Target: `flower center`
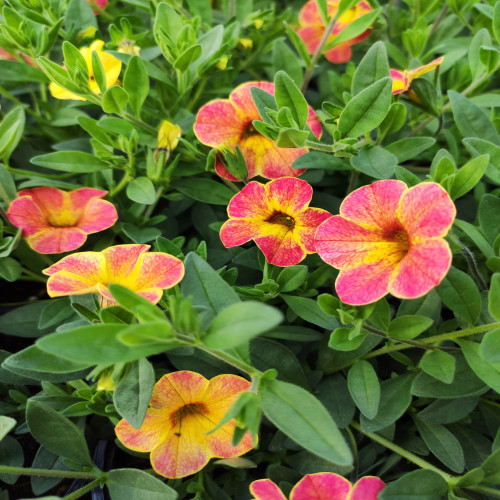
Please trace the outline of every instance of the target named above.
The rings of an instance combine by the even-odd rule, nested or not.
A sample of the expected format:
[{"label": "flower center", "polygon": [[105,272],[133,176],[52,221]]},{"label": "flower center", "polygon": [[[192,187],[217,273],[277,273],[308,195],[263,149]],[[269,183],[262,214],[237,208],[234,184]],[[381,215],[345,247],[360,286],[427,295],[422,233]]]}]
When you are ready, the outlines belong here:
[{"label": "flower center", "polygon": [[408,252],[410,245],[408,235],[405,230],[399,229],[395,229],[397,230],[387,231],[384,236],[395,244],[396,248],[396,253],[400,255],[400,260],[405,257]]},{"label": "flower center", "polygon": [[191,403],[181,407],[177,410],[171,414],[170,418],[174,426],[175,425],[181,424],[182,420],[188,417],[192,416],[196,414],[202,414],[206,412],[206,406],[202,403]]},{"label": "flower center", "polygon": [[252,124],[252,122],[249,122],[249,123],[245,128],[242,134],[242,138],[247,138],[252,136],[259,135],[259,133],[254,127]]},{"label": "flower center", "polygon": [[62,210],[57,213],[53,213],[48,216],[48,221],[50,226],[53,227],[63,228],[66,227],[72,227],[77,224],[78,218],[76,214],[70,210]]},{"label": "flower center", "polygon": [[273,224],[279,224],[287,227],[291,229],[292,228],[294,227],[295,223],[294,218],[282,212],[275,211],[267,220],[266,218],[266,222]]}]

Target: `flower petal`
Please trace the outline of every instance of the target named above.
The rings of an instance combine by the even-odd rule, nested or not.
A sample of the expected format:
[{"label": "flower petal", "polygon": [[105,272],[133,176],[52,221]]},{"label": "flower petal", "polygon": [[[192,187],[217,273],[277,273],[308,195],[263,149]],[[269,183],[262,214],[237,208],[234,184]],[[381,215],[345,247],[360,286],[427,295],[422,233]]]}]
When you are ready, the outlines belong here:
[{"label": "flower petal", "polygon": [[201,107],[197,114],[194,126],[194,132],[197,138],[204,144],[213,147],[217,147],[221,146],[232,147],[238,143],[247,123],[247,119],[238,112],[233,103],[228,100],[214,100]]},{"label": "flower petal", "polygon": [[436,59],[425,65],[418,67],[414,69],[408,70],[409,81],[410,85],[414,79],[418,78],[424,74],[431,71],[441,64],[444,60],[444,57],[440,57]]},{"label": "flower petal", "polygon": [[254,220],[240,219],[230,219],[224,223],[220,230],[220,237],[223,244],[226,248],[229,248],[241,245],[257,237],[263,230],[262,224]]},{"label": "flower petal", "polygon": [[381,180],[357,189],[348,195],[341,204],[340,211],[341,216],[351,221],[366,227],[379,228],[385,230],[392,230],[397,229],[400,225],[396,216],[396,212],[401,197],[408,188],[404,182],[396,180]]},{"label": "flower petal", "polygon": [[324,23],[322,19],[317,5],[316,0],[309,0],[301,9],[299,13],[299,23],[301,27],[310,26],[324,26]]},{"label": "flower petal", "polygon": [[412,187],[402,195],[397,213],[397,217],[409,235],[410,239],[416,237],[442,237],[447,234],[453,222],[456,215],[456,210],[455,206],[447,192],[441,185],[433,182],[425,182]]},{"label": "flower petal", "polygon": [[[254,448],[250,432],[247,431],[237,446],[232,446],[232,441],[236,422],[232,421],[225,424],[215,431],[206,435],[207,443],[212,457],[221,458],[230,458],[240,456]],[[219,421],[213,422],[210,430],[214,428]]]},{"label": "flower petal", "polygon": [[348,480],[337,474],[331,473],[317,473],[307,475],[294,486],[290,495],[290,500],[346,500],[349,492],[351,488],[351,484]]},{"label": "flower petal", "polygon": [[230,217],[245,218],[265,218],[271,214],[271,210],[269,207],[268,193],[264,184],[253,181],[243,187],[243,189],[230,200],[228,207],[228,214]]},{"label": "flower petal", "polygon": [[254,87],[259,88],[272,95],[274,95],[274,84],[269,82],[261,81],[255,81],[251,82],[247,82],[240,85],[233,90],[230,95],[229,98],[232,103],[250,125],[252,120],[261,120],[260,115],[251,95],[251,88]]},{"label": "flower petal", "polygon": [[143,423],[139,429],[137,429],[123,419],[116,425],[115,432],[119,441],[127,447],[135,451],[144,452],[150,452],[168,437],[169,433],[173,431],[174,427],[170,420],[166,411],[149,408],[144,419]]},{"label": "flower petal", "polygon": [[184,266],[181,260],[171,255],[160,252],[141,253],[138,262],[138,277],[136,285],[139,291],[148,288],[158,288],[163,289],[170,288],[180,282],[184,275]]},{"label": "flower petal", "polygon": [[385,484],[380,478],[372,476],[365,476],[356,482],[354,486],[347,499],[348,500],[378,500],[378,493],[385,488]]},{"label": "flower petal", "polygon": [[322,133],[322,128],[320,120],[311,106],[307,107],[309,108],[307,123],[313,133],[318,139],[321,137]]},{"label": "flower petal", "polygon": [[416,244],[410,246],[408,253],[401,262],[395,274],[389,282],[388,289],[391,294],[399,298],[410,299],[416,298],[424,295],[440,283],[445,276],[451,266],[452,256],[448,243],[442,239],[435,239]]},{"label": "flower petal", "polygon": [[72,251],[82,246],[85,242],[87,237],[85,233],[78,228],[72,227],[48,227],[40,232],[26,237],[26,240],[32,249],[39,253],[46,254],[52,254]]},{"label": "flower petal", "polygon": [[209,381],[200,374],[190,371],[183,370],[164,375],[155,385],[153,391],[150,406],[157,408],[161,408],[170,411],[174,411],[183,406],[189,404],[202,401],[205,393],[209,385]]},{"label": "flower petal", "polygon": [[144,289],[136,292],[137,294],[142,296],[151,302],[151,303],[156,304],[160,301],[163,295],[163,289],[161,288],[152,288],[148,289]]},{"label": "flower petal", "polygon": [[40,210],[31,196],[22,196],[15,199],[10,205],[7,212],[7,216],[9,220],[14,226],[22,228],[24,236],[28,236],[39,232],[44,229],[49,227],[48,222]]},{"label": "flower petal", "polygon": [[102,281],[106,283],[118,283],[127,286],[127,281],[135,282],[138,276],[138,271],[136,268],[140,255],[149,250],[150,245],[138,244],[130,244],[128,245],[118,245],[106,248],[102,253],[106,260],[106,276]]},{"label": "flower petal", "polygon": [[273,482],[269,479],[264,479],[260,480],[254,481],[250,484],[250,491],[254,498],[254,500],[287,500],[279,487]]},{"label": "flower petal", "polygon": [[48,219],[52,214],[57,213],[65,209],[70,209],[68,202],[67,193],[59,189],[51,187],[39,187],[20,191],[18,195],[22,197],[27,196],[31,196],[34,202],[38,207],[44,216]]},{"label": "flower petal", "polygon": [[301,37],[305,44],[308,52],[312,54],[315,52],[325,32],[325,27],[322,25],[318,26],[309,26],[302,28],[297,31],[297,34]]},{"label": "flower petal", "polygon": [[57,297],[69,295],[79,295],[98,292],[98,286],[96,282],[83,276],[76,275],[63,270],[49,277],[47,284],[47,292],[50,297]]},{"label": "flower petal", "polygon": [[317,230],[314,239],[315,250],[323,260],[332,266],[341,269],[349,269],[364,264],[370,264],[384,260],[395,265],[406,255],[406,245],[396,241],[379,229],[362,227],[340,216],[332,216],[320,225]]},{"label": "flower petal", "polygon": [[256,156],[257,172],[256,174],[269,179],[275,179],[288,176],[297,177],[304,173],[306,169],[296,169],[292,168],[293,162],[308,151],[306,148],[282,148],[276,147],[274,142],[262,137],[268,143],[261,142],[265,149],[260,148],[255,151]]},{"label": "flower petal", "polygon": [[229,409],[232,404],[242,392],[249,390],[251,383],[242,377],[234,375],[218,375],[210,380],[209,384],[203,397],[204,402],[212,418],[218,423]]},{"label": "flower petal", "polygon": [[331,214],[325,210],[317,208],[309,208],[304,211],[296,215],[296,223],[294,229],[295,234],[298,237],[308,253],[312,253],[316,252],[316,249],[314,241],[314,236],[319,225],[326,220],[331,217]]},{"label": "flower petal", "polygon": [[398,94],[404,92],[408,90],[410,85],[408,74],[407,70],[401,71],[394,69],[390,69],[390,75],[392,79],[392,94]]},{"label": "flower petal", "polygon": [[69,100],[67,99],[85,101],[86,99],[67,90],[53,82],[49,82],[49,89],[50,93],[54,98],[58,99]]},{"label": "flower petal", "polygon": [[363,305],[375,302],[388,293],[388,287],[391,277],[394,273],[394,266],[390,263],[383,261],[361,265],[352,269],[341,270],[337,278],[335,286],[338,295],[341,301],[350,305]]},{"label": "flower petal", "polygon": [[347,62],[351,59],[352,55],[351,43],[348,41],[340,44],[325,52],[325,56],[330,62],[334,63],[339,64]]},{"label": "flower petal", "polygon": [[261,250],[270,264],[284,267],[298,264],[305,258],[306,252],[303,246],[295,238],[293,230],[283,225],[275,224],[273,228],[273,233],[266,236],[258,237],[254,239],[255,242]]},{"label": "flower petal", "polygon": [[56,263],[42,271],[46,275],[51,276],[61,271],[66,271],[77,276],[81,276],[96,283],[103,280],[103,275],[105,274],[106,264],[105,259],[101,252],[82,252],[66,256]]},{"label": "flower petal", "polygon": [[77,227],[84,232],[88,234],[98,232],[108,228],[114,225],[118,218],[118,215],[115,206],[111,203],[105,200],[97,199],[93,199],[86,206],[82,215],[77,223]]},{"label": "flower petal", "polygon": [[269,194],[269,198],[273,210],[284,212],[292,216],[297,212],[305,209],[311,200],[313,192],[312,188],[306,181],[291,177],[284,177],[271,181],[266,186]]},{"label": "flower petal", "polygon": [[97,198],[98,199],[104,198],[108,193],[108,191],[92,188],[81,188],[68,193],[73,209],[79,211],[85,209],[86,205],[93,199]]}]

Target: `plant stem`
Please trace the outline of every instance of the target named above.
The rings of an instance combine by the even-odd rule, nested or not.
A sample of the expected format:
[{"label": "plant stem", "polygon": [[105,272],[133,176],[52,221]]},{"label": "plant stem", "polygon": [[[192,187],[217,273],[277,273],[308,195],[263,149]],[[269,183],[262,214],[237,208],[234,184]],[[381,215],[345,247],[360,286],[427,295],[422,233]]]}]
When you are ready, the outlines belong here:
[{"label": "plant stem", "polygon": [[469,267],[477,282],[479,287],[482,291],[488,290],[488,286],[485,283],[479,271],[474,257],[471,251],[467,247],[463,246],[462,252],[465,256],[468,263]]},{"label": "plant stem", "polygon": [[233,182],[226,179],[222,178],[222,180],[232,191],[236,193],[236,194],[240,192],[240,190]]},{"label": "plant stem", "polygon": [[429,38],[433,35],[440,23],[443,19],[448,9],[448,4],[445,4],[438,16],[433,24],[429,33],[428,38]]},{"label": "plant stem", "polygon": [[97,478],[96,474],[74,471],[67,471],[43,469],[32,468],[16,467],[10,466],[0,465],[0,473],[34,476],[66,478],[89,479],[95,480]]},{"label": "plant stem", "polygon": [[211,349],[207,347],[200,343],[196,343],[195,347],[225,362],[231,365],[250,376],[250,377],[254,377],[261,374],[259,371],[252,366],[238,359],[224,350],[216,349]]},{"label": "plant stem", "polygon": [[157,132],[156,128],[155,128],[141,120],[137,119],[131,115],[127,113],[125,113],[122,117],[126,119],[143,128],[156,136]]},{"label": "plant stem", "polygon": [[154,203],[150,205],[144,214],[144,220],[148,220],[152,214],[154,210],[164,191],[164,187],[160,186],[157,191]]},{"label": "plant stem", "polygon": [[331,18],[331,19],[320,42],[317,47],[314,53],[310,63],[306,70],[304,77],[303,83],[301,87],[301,91],[305,92],[311,79],[312,73],[317,62],[321,56],[324,47],[333,29],[337,19],[336,15]]},{"label": "plant stem", "polygon": [[352,170],[350,178],[349,183],[347,190],[346,196],[351,193],[354,189],[358,178],[359,176],[359,171],[357,170]]},{"label": "plant stem", "polygon": [[120,181],[118,185],[115,186],[115,187],[109,194],[110,197],[113,197],[123,190],[131,178],[129,172],[125,172],[125,173]]},{"label": "plant stem", "polygon": [[98,478],[72,493],[71,494],[64,497],[65,500],[74,500],[79,498],[96,487],[99,486],[103,478],[101,477]]},{"label": "plant stem", "polygon": [[421,468],[433,471],[439,474],[449,483],[454,480],[452,476],[412,453],[395,444],[381,436],[372,432],[366,432],[362,430],[360,425],[354,421],[349,425],[371,439],[403,457],[417,465]]},{"label": "plant stem", "polygon": [[24,267],[23,266],[22,271],[28,278],[29,276],[29,280],[34,281],[41,282],[45,284],[47,280],[47,278],[42,277]]}]

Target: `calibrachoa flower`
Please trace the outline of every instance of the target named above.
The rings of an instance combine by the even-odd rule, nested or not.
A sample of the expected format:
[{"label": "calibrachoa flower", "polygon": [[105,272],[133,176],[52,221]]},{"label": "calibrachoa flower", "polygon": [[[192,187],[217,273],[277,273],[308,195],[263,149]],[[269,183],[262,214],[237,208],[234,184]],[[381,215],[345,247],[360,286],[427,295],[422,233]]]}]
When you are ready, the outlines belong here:
[{"label": "calibrachoa flower", "polygon": [[424,295],[440,283],[450,268],[452,256],[448,243],[444,239],[454,220],[457,211],[447,192],[437,183],[427,182],[408,188],[405,183],[397,180],[382,180],[357,189],[346,197],[340,207],[340,214],[332,217],[320,225],[315,236],[316,251],[324,261],[340,270],[336,283],[336,290],[340,299],[347,304],[360,305],[374,302],[388,293],[403,299],[412,299]]},{"label": "calibrachoa flower", "polygon": [[[90,46],[81,48],[80,51],[86,62],[89,75],[89,86],[91,91],[96,94],[102,93],[93,74],[92,63],[92,51],[96,51],[104,70],[106,81],[106,88],[114,85],[117,81],[121,70],[122,62],[110,54],[102,50],[105,42],[101,40],[95,40]],[[53,97],[60,99],[87,100],[85,98],[68,91],[52,81],[49,85],[49,89]]]},{"label": "calibrachoa flower", "polygon": [[99,14],[99,12],[105,9],[108,3],[108,0],[87,0],[87,3],[92,7],[97,7],[98,10],[93,10],[94,14]]},{"label": "calibrachoa flower", "polygon": [[118,217],[114,204],[101,199],[109,192],[100,189],[84,188],[68,192],[51,187],[39,187],[20,191],[17,198],[10,205],[6,215],[14,226],[22,228],[24,237],[30,246],[39,253],[60,253],[75,250],[84,244],[88,234],[98,232],[113,226]]},{"label": "calibrachoa flower", "polygon": [[291,177],[284,177],[269,182],[265,185],[254,181],[248,184],[232,198],[228,206],[229,220],[224,223],[220,231],[221,242],[227,247],[239,246],[253,239],[261,250],[269,263],[279,266],[288,266],[297,264],[309,254],[315,252],[314,241],[314,234],[319,224],[331,217],[330,213],[322,209],[308,207],[313,192],[311,187],[306,181]]},{"label": "calibrachoa flower", "polygon": [[[309,0],[302,8],[299,14],[299,22],[300,28],[297,33],[303,39],[310,54],[314,54],[325,33],[326,26],[320,14],[316,0]],[[335,39],[336,36],[354,21],[369,12],[373,10],[370,4],[365,0],[363,0],[347,11],[337,20],[327,41],[327,44]],[[369,36],[371,30],[367,30],[360,35],[352,39],[342,43],[325,52],[325,57],[330,61],[334,63],[343,63],[349,61],[352,55],[351,46],[362,41]],[[333,17],[336,13],[340,0],[327,0],[328,12],[328,17]]]},{"label": "calibrachoa flower", "polygon": [[[266,82],[248,82],[239,86],[230,94],[229,99],[220,99],[209,102],[200,109],[197,115],[194,127],[194,131],[197,137],[202,143],[220,150],[233,149],[238,145],[246,161],[249,179],[258,175],[270,179],[286,176],[300,176],[305,170],[293,169],[292,164],[296,158],[307,152],[306,148],[277,148],[275,142],[261,135],[252,125],[252,120],[260,120],[260,116],[252,98],[250,91],[250,87],[257,87],[269,93],[274,95],[274,84]],[[321,126],[317,117],[313,110],[309,106],[309,115],[307,123],[316,137],[321,137]],[[215,170],[221,177],[234,181],[240,180],[231,175],[217,155],[215,165]]]},{"label": "calibrachoa flower", "polygon": [[[379,478],[372,476],[366,476],[362,478],[353,485],[346,478],[334,473],[327,472],[325,473],[308,474],[295,485],[291,492],[289,499],[292,500],[378,500],[378,494],[385,486],[384,482]],[[250,490],[255,500],[287,500],[281,489],[274,483],[268,479],[253,481],[250,486]]]},{"label": "calibrachoa flower", "polygon": [[170,288],[180,282],[184,274],[184,267],[183,262],[169,254],[158,252],[148,252],[150,246],[142,244],[114,245],[100,252],[86,252],[76,253],[65,257],[42,272],[48,276],[47,289],[49,296],[55,297],[93,293],[101,294],[101,302],[103,306],[114,304],[114,299],[108,288],[108,284],[118,284],[128,288],[156,304],[162,296],[164,289]]},{"label": "calibrachoa flower", "polygon": [[117,424],[115,431],[118,438],[125,446],[135,451],[151,452],[150,460],[155,472],[169,478],[181,478],[195,473],[202,469],[212,457],[227,458],[240,456],[253,448],[251,435],[247,432],[237,446],[231,446],[235,421],[228,422],[212,433],[208,433],[219,423],[239,394],[250,389],[250,382],[236,375],[220,375],[208,380],[200,374],[189,371],[177,371],[163,376],[154,387],[151,401],[142,426],[137,430],[124,419]]},{"label": "calibrachoa flower", "polygon": [[392,93],[395,95],[410,90],[411,84],[414,79],[418,78],[424,74],[433,70],[443,62],[444,57],[439,57],[428,64],[409,70],[402,70],[390,69],[390,75],[392,79]]}]

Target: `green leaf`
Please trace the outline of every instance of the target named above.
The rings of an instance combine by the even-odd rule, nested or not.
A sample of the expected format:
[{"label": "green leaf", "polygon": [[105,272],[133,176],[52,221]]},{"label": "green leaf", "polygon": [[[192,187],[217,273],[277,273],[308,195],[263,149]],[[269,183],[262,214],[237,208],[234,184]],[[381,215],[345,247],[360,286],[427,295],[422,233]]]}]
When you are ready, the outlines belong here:
[{"label": "green leaf", "polygon": [[409,315],[405,316],[400,316],[396,318],[390,323],[388,332],[389,336],[403,340],[413,339],[428,329],[433,323],[432,319],[424,316]]},{"label": "green leaf", "polygon": [[360,149],[358,156],[351,157],[351,163],[354,168],[367,175],[376,179],[386,179],[391,178],[394,174],[394,170],[398,163],[396,156],[379,146],[373,146],[375,147]]},{"label": "green leaf", "polygon": [[492,244],[500,233],[500,198],[491,194],[485,194],[481,199],[478,209],[478,219],[481,230]]},{"label": "green leaf", "polygon": [[147,356],[160,353],[166,350],[165,343],[161,342],[135,346],[126,345],[119,340],[118,335],[133,331],[143,330],[146,334],[152,328],[160,329],[166,325],[165,340],[167,340],[170,330],[167,323],[158,321],[147,323],[142,323],[138,325],[108,324],[86,326],[75,329],[58,332],[45,336],[38,340],[38,346],[45,351],[68,359],[91,364],[107,364],[131,361]]},{"label": "green leaf", "polygon": [[13,107],[4,117],[0,126],[0,158],[7,162],[13,152],[16,148],[20,141],[24,131],[25,121],[25,113],[23,107]]},{"label": "green leaf", "polygon": [[156,199],[156,191],[154,186],[151,180],[146,177],[142,176],[134,179],[128,184],[126,189],[127,197],[134,202],[143,204],[150,205],[154,203]]},{"label": "green leaf", "polygon": [[35,165],[60,171],[75,173],[90,173],[97,172],[109,169],[110,165],[101,160],[94,155],[79,151],[59,151],[50,153],[33,157],[30,161]]},{"label": "green leaf", "polygon": [[70,0],[70,1],[65,12],[65,19],[64,23],[67,29],[69,39],[73,39],[80,32],[89,27],[93,27],[97,29],[98,27],[97,21],[92,9],[86,0]]},{"label": "green leaf", "polygon": [[127,93],[120,85],[114,85],[106,90],[103,95],[102,100],[102,106],[103,110],[107,113],[112,113],[121,114],[123,111],[128,101],[129,97]]},{"label": "green leaf", "polygon": [[211,323],[207,334],[203,339],[203,343],[210,348],[221,349],[228,349],[236,347],[247,342],[257,336],[270,330],[281,323],[283,319],[283,314],[278,309],[259,302],[247,301],[249,302],[239,302],[229,306],[217,315]]},{"label": "green leaf", "polygon": [[393,154],[397,157],[399,163],[402,163],[408,160],[416,157],[421,153],[434,145],[436,141],[434,138],[428,137],[413,137],[411,138],[401,139],[388,145],[385,149]]},{"label": "green leaf", "polygon": [[417,418],[415,422],[421,436],[433,454],[450,469],[457,473],[463,472],[465,465],[464,453],[460,444],[456,437],[447,429],[443,426],[438,424],[433,424],[421,421]]},{"label": "green leaf", "polygon": [[[23,449],[17,440],[10,436],[6,436],[0,443],[0,463],[3,465],[15,467],[22,467],[24,462],[24,456]],[[19,475],[15,474],[0,473],[0,480],[7,484],[12,485],[17,482]],[[9,496],[4,496],[1,500],[8,500]]]},{"label": "green leaf", "polygon": [[48,80],[44,73],[37,68],[31,66],[23,62],[2,60],[0,62],[0,73],[4,82],[25,82],[30,83],[35,82],[46,83]]},{"label": "green leaf", "polygon": [[262,408],[267,418],[280,430],[293,440],[309,451],[338,465],[349,465],[353,462],[351,452],[338,428],[326,409],[315,397],[305,390],[295,385],[277,380],[270,380],[261,389]]},{"label": "green leaf", "polygon": [[260,88],[256,87],[250,87],[250,91],[253,100],[258,110],[260,116],[263,121],[271,126],[275,123],[269,117],[268,112],[266,108],[270,110],[278,111],[278,108],[275,99],[272,95]]},{"label": "green leaf", "polygon": [[275,86],[275,98],[278,108],[289,107],[293,117],[301,130],[303,130],[307,122],[309,110],[305,98],[300,90],[288,74],[283,71],[278,71],[275,76],[274,82]]},{"label": "green leaf", "polygon": [[296,85],[299,86],[302,84],[303,76],[303,70],[296,56],[296,55],[282,39],[278,39],[274,42],[272,57],[273,65],[273,72],[283,71],[290,76]]},{"label": "green leaf", "polygon": [[218,275],[216,271],[206,262],[194,252],[190,252],[187,256],[184,262],[185,268],[185,275],[181,284],[181,291],[184,296],[192,296],[194,306],[208,307],[214,317],[223,310],[233,304],[240,302],[240,299],[232,287]]},{"label": "green leaf", "polygon": [[17,190],[13,179],[11,175],[4,165],[0,163],[0,196],[7,206],[17,197]]},{"label": "green leaf", "polygon": [[494,6],[493,17],[492,27],[494,35],[497,41],[497,43],[500,43],[500,5],[497,1]]},{"label": "green leaf", "polygon": [[500,273],[494,273],[491,279],[490,289],[488,293],[488,306],[490,314],[498,321],[500,321]]},{"label": "green leaf", "polygon": [[358,360],[350,369],[348,375],[348,387],[352,398],[362,414],[369,419],[373,419],[377,415],[379,407],[381,390],[379,381],[376,373],[373,367],[368,361]]},{"label": "green leaf", "polygon": [[301,265],[297,265],[293,266],[289,266],[283,269],[280,273],[276,279],[280,292],[290,292],[295,290],[303,284],[306,279],[308,274],[308,270],[307,266]]},{"label": "green leaf", "polygon": [[292,168],[297,169],[313,169],[336,170],[348,170],[349,166],[347,162],[330,154],[315,151],[311,151],[298,157],[292,164]]},{"label": "green leaf", "polygon": [[311,62],[311,58],[308,51],[307,47],[302,39],[297,33],[294,28],[285,22],[283,24],[285,25],[287,33],[292,43],[304,62],[306,67],[309,66]]},{"label": "green leaf", "polygon": [[47,332],[47,329],[39,329],[39,321],[44,309],[51,301],[36,301],[36,302],[19,307],[1,316],[0,317],[0,332],[21,337],[37,337]]},{"label": "green leaf", "polygon": [[494,329],[496,330],[489,331],[483,338],[480,345],[480,354],[482,358],[486,361],[490,363],[500,363],[500,329]]},{"label": "green leaf", "polygon": [[500,363],[491,363],[484,360],[481,356],[481,349],[480,344],[471,341],[461,340],[457,340],[468,363],[476,375],[496,392],[500,392]]},{"label": "green leaf", "polygon": [[91,459],[85,438],[77,426],[68,419],[46,404],[30,399],[27,404],[26,415],[26,421],[29,429],[33,437],[46,448],[56,454],[64,457],[77,463],[85,466],[92,467],[93,463]]},{"label": "green leaf", "polygon": [[447,275],[436,289],[443,303],[458,316],[466,320],[470,325],[474,325],[480,313],[481,305],[481,297],[478,289],[472,278],[465,273],[453,267],[451,267]]},{"label": "green leaf", "polygon": [[147,321],[165,321],[165,316],[161,310],[150,302],[147,299],[125,287],[117,284],[110,284],[109,289],[115,300],[123,307],[135,313],[140,320]]},{"label": "green leaf", "polygon": [[489,163],[485,175],[490,179],[497,183],[500,183],[500,146],[492,143],[492,142],[477,138],[472,137],[461,140],[467,150],[473,157],[477,157],[483,154],[489,154]]},{"label": "green leaf", "polygon": [[414,376],[409,374],[407,375],[402,375],[384,381],[381,385],[381,393],[378,414],[372,419],[367,419],[362,413],[360,421],[363,432],[374,432],[384,428],[391,424],[401,417],[405,412],[410,404],[412,399],[410,389]]},{"label": "green leaf", "polygon": [[136,117],[140,117],[141,107],[149,93],[150,84],[149,83],[149,78],[142,59],[138,56],[134,55],[129,60],[123,79],[123,87],[129,98],[129,103]]},{"label": "green leaf", "polygon": [[0,441],[15,427],[17,423],[15,419],[7,416],[2,415],[1,417],[0,415]]},{"label": "green leaf", "polygon": [[489,164],[489,155],[481,155],[471,160],[459,170],[455,176],[450,192],[451,199],[456,199],[464,195],[472,189],[482,178]]},{"label": "green leaf", "polygon": [[149,474],[142,470],[130,468],[124,469],[114,469],[107,473],[106,483],[112,500],[146,500],[175,500],[179,497],[176,491],[157,478]]},{"label": "green leaf", "polygon": [[436,400],[419,412],[417,415],[420,420],[437,424],[447,424],[459,421],[473,411],[478,402],[478,396],[473,396],[471,397],[453,399],[442,399]]},{"label": "green leaf", "polygon": [[322,311],[317,302],[311,299],[303,297],[288,295],[281,295],[281,297],[285,302],[293,311],[296,314],[301,318],[313,324],[329,330],[332,330],[339,326],[338,320]]},{"label": "green leaf", "polygon": [[452,107],[453,115],[457,126],[463,137],[475,137],[487,140],[498,145],[500,140],[493,124],[482,110],[478,106],[473,103],[466,97],[454,91],[450,90],[448,93]]},{"label": "green leaf", "polygon": [[417,470],[402,476],[395,481],[389,483],[378,495],[380,500],[436,500],[441,499],[448,490],[448,485],[444,478],[439,474],[430,470]]},{"label": "green leaf", "polygon": [[482,482],[485,484],[493,484],[497,485],[500,484],[500,449],[496,449],[481,465],[480,468],[484,473],[484,478]]},{"label": "green leaf", "polygon": [[480,250],[486,258],[494,257],[495,255],[493,248],[488,241],[479,228],[472,224],[465,221],[459,219],[455,219],[454,224],[470,238]]},{"label": "green leaf", "polygon": [[357,19],[352,22],[346,27],[330,42],[326,46],[324,50],[326,51],[342,43],[350,40],[360,35],[370,28],[377,18],[384,10],[381,8],[377,8]]},{"label": "green leaf", "polygon": [[222,205],[227,205],[233,196],[235,194],[228,187],[214,180],[206,178],[183,178],[172,182],[171,187],[188,196],[198,201],[211,204]]},{"label": "green leaf", "polygon": [[0,258],[0,277],[7,281],[12,282],[16,281],[21,275],[23,271],[22,267],[20,263],[14,259],[10,257]]},{"label": "green leaf", "polygon": [[113,401],[118,412],[129,423],[135,428],[139,428],[142,424],[151,399],[152,390],[155,383],[155,375],[153,367],[146,359],[140,359],[130,364],[127,374],[119,381],[113,394]]},{"label": "green leaf", "polygon": [[385,46],[382,41],[378,41],[371,46],[360,62],[354,74],[352,82],[352,94],[355,95],[382,78],[390,76],[389,71],[389,66]]},{"label": "green leaf", "polygon": [[491,44],[491,38],[489,33],[486,28],[482,28],[476,32],[469,45],[468,55],[468,59],[471,72],[472,76],[472,81],[476,81],[485,71],[486,69],[485,65],[481,62],[480,57],[479,58],[481,46],[485,45],[490,46]]},{"label": "green leaf", "polygon": [[393,102],[391,105],[388,113],[379,127],[379,137],[381,138],[385,137],[389,133],[398,132],[404,124],[406,120],[407,112],[407,108],[403,103],[399,102]]},{"label": "green leaf", "polygon": [[202,54],[202,49],[201,45],[197,44],[189,47],[181,53],[174,63],[174,67],[181,72],[185,72],[191,64],[200,58]]},{"label": "green leaf", "polygon": [[65,320],[71,317],[74,313],[73,309],[70,307],[71,303],[68,297],[63,297],[61,298],[51,299],[43,310],[38,325],[40,329],[51,328],[61,323]]},{"label": "green leaf", "polygon": [[77,72],[80,72],[82,80],[89,81],[89,73],[87,64],[85,59],[78,49],[74,45],[67,41],[64,41],[62,45],[63,52],[64,56],[64,65],[68,72],[75,81]]},{"label": "green leaf", "polygon": [[383,120],[387,114],[392,100],[392,81],[390,77],[386,77],[379,80],[363,90],[349,101],[340,116],[338,126],[342,137],[359,137],[369,132],[378,126]]},{"label": "green leaf", "polygon": [[92,72],[95,80],[102,94],[105,92],[107,87],[106,76],[105,70],[102,62],[100,58],[97,53],[94,49],[91,54]]},{"label": "green leaf", "polygon": [[452,383],[455,375],[455,358],[446,352],[439,350],[434,350],[432,351],[428,351],[422,358],[420,362],[420,366],[424,372],[441,381],[448,384]]}]

